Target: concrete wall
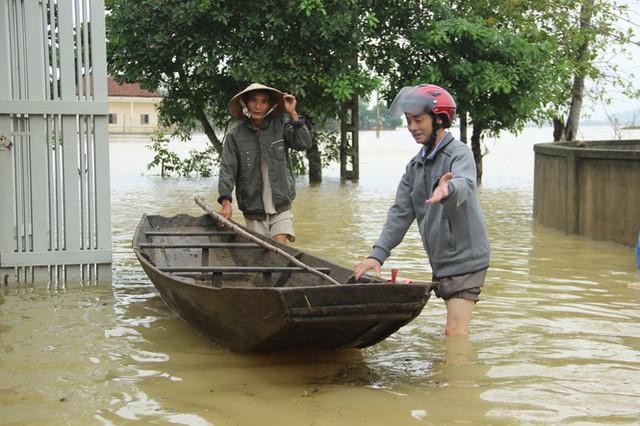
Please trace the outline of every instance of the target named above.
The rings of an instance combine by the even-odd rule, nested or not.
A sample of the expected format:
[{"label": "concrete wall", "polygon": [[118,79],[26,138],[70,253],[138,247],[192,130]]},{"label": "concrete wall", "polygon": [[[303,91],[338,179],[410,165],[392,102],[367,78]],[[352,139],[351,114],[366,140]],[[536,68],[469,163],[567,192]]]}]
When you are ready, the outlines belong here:
[{"label": "concrete wall", "polygon": [[[109,114],[116,116],[116,123],[109,123],[109,133],[116,134],[123,133],[127,134],[132,133],[151,133],[158,128],[158,114],[156,108],[157,104],[160,102],[160,98],[123,98],[109,97]],[[144,114],[148,115],[149,121],[147,124],[141,123],[141,116]]]},{"label": "concrete wall", "polygon": [[580,147],[573,142],[538,144],[534,146],[535,158],[534,181],[534,202],[533,213],[534,219],[543,224],[571,234],[577,234],[598,240],[608,240],[635,248],[640,228],[640,140],[630,140],[628,141],[596,141],[580,142]]}]

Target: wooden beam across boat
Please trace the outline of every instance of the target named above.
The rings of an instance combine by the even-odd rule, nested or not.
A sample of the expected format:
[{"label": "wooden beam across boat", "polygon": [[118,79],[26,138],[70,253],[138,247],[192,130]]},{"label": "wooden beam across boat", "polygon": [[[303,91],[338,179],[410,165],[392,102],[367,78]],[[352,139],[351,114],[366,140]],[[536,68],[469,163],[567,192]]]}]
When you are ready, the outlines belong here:
[{"label": "wooden beam across boat", "polygon": [[[240,276],[245,277],[250,274],[262,274],[262,280],[259,287],[281,287],[286,280],[290,277],[292,273],[309,273],[303,268],[293,266],[283,267],[247,266],[220,267],[212,266],[201,266],[199,267],[169,267],[159,268],[160,271],[166,272],[178,275],[185,276],[202,277],[209,276],[211,285],[215,287],[221,287],[226,276],[233,274],[241,274]],[[331,268],[317,268],[320,272],[328,274],[331,272]],[[281,274],[281,279],[275,282],[272,279],[272,274],[277,274]]]},{"label": "wooden beam across boat", "polygon": [[225,230],[203,231],[196,230],[182,231],[151,230],[145,231],[145,236],[156,237],[197,237],[201,236],[205,237],[220,236],[235,236],[235,233],[233,231]]},{"label": "wooden beam across boat", "polygon": [[202,243],[197,242],[191,243],[174,243],[168,242],[166,243],[140,243],[140,248],[147,249],[222,249],[222,248],[226,249],[230,248],[237,249],[263,249],[260,245],[250,242],[249,243],[243,242],[224,242]]},{"label": "wooden beam across boat", "polygon": [[[294,272],[307,273],[309,272],[300,267],[292,266],[211,266],[191,266],[187,267],[179,266],[174,267],[163,267],[157,268],[161,271],[169,273],[191,272],[210,273],[273,273]],[[324,273],[329,273],[332,268],[325,267],[323,268],[315,268]]]}]

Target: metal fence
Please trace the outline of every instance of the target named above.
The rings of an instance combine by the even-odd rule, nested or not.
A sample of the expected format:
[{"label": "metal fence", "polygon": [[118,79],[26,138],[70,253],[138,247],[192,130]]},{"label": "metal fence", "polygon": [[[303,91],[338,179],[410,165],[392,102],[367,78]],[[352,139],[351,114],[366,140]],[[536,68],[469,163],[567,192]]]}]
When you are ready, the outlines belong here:
[{"label": "metal fence", "polygon": [[1,0],[0,5],[0,272],[3,283],[45,281],[61,286],[71,282],[87,284],[111,280],[111,242],[106,53],[103,0]]}]

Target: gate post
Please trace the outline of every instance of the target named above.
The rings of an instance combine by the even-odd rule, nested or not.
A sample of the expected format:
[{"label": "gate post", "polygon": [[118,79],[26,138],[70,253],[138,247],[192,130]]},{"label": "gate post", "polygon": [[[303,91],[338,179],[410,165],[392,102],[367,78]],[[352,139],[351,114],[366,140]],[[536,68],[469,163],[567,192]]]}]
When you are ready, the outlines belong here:
[{"label": "gate post", "polygon": [[39,1],[3,0],[0,4],[0,277],[2,281],[43,281],[63,286],[70,281],[78,281],[84,284],[111,280],[111,238],[106,57],[106,48],[103,0],[43,0]]},{"label": "gate post", "polygon": [[[3,200],[0,204],[0,285],[7,283],[14,275],[13,268],[2,268],[1,257],[3,252],[11,252],[15,251],[14,232],[14,222],[13,213],[14,209],[13,200],[13,190],[9,183],[13,181],[12,151],[14,144],[11,137],[11,121],[8,115],[0,114],[0,200]],[[8,22],[9,12],[9,2],[0,1],[0,76],[11,76],[11,68],[9,58],[10,51]],[[0,77],[0,99],[9,99],[11,94],[11,81],[6,77]]]},{"label": "gate post", "polygon": [[345,104],[341,121],[341,142],[340,157],[341,173],[340,171],[341,180],[350,180],[355,181],[359,180],[359,123],[358,96],[354,95],[352,99]]}]

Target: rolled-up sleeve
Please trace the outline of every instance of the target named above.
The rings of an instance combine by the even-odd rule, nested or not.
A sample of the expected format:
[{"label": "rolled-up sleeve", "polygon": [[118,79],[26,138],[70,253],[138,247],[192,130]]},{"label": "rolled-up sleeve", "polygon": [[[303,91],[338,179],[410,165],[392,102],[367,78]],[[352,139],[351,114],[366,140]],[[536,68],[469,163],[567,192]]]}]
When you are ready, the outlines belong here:
[{"label": "rolled-up sleeve", "polygon": [[304,123],[304,119],[301,115],[299,121],[289,121],[285,123],[284,136],[287,146],[293,149],[302,151],[307,150],[312,147],[312,140],[311,135],[307,127]]}]

